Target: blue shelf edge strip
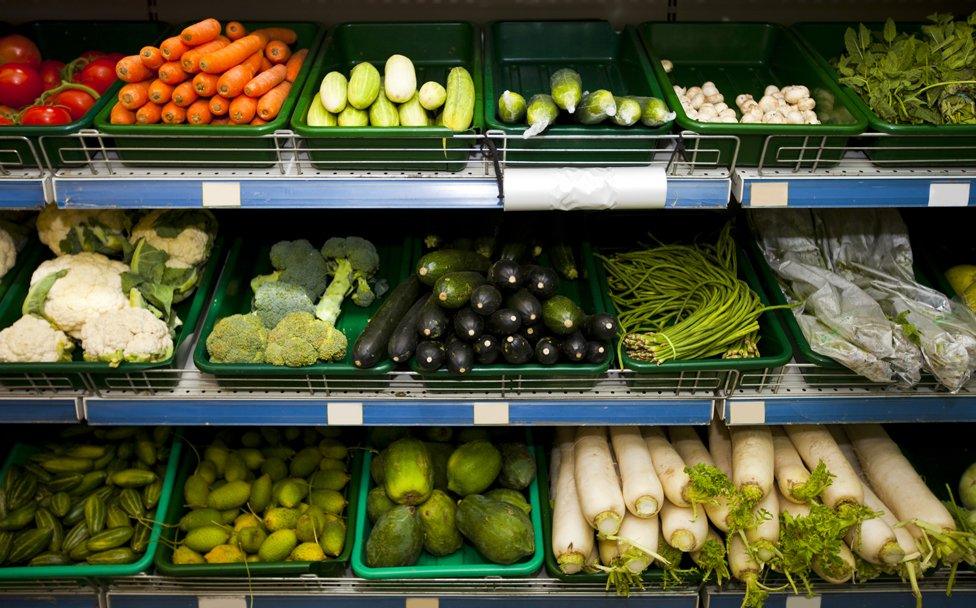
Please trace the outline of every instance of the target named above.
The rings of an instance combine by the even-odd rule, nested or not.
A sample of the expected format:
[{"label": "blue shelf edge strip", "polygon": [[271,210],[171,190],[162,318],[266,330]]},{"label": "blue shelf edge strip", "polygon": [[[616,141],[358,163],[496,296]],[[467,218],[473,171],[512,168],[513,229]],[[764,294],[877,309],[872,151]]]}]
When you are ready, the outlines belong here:
[{"label": "blue shelf edge strip", "polygon": [[34,179],[0,179],[0,208],[18,209],[43,207],[46,202],[44,183],[44,177]]},{"label": "blue shelf edge strip", "polygon": [[0,424],[51,423],[75,423],[79,422],[76,400],[72,398],[35,399],[5,399],[0,399]]},{"label": "blue shelf edge strip", "polygon": [[817,423],[822,424],[884,422],[898,423],[953,422],[976,421],[976,396],[957,396],[947,395],[936,397],[886,396],[876,397],[830,397],[821,399],[808,397],[780,397],[768,399],[730,398],[726,405],[726,420],[733,418],[732,410],[740,403],[764,401],[765,424]]},{"label": "blue shelf edge strip", "polygon": [[[635,595],[625,600],[607,594],[581,595],[556,594],[551,596],[518,596],[516,606],[545,606],[549,608],[614,608],[623,605],[633,608],[695,608],[698,604],[698,594],[691,594],[682,596],[657,594],[643,596]],[[113,595],[111,604],[113,608],[144,608],[149,605],[155,608],[197,608],[199,604],[196,596]],[[331,608],[367,607],[374,608],[404,608],[410,591],[392,592],[390,596],[367,595],[353,596],[329,595],[327,605]],[[515,597],[469,595],[433,597],[423,594],[424,598],[437,599],[439,608],[497,608],[502,605],[512,603]],[[322,596],[310,595],[305,597],[287,596],[253,596],[253,608],[313,608],[324,606]]]},{"label": "blue shelf edge strip", "polygon": [[960,201],[942,206],[976,206],[976,180],[965,178],[872,178],[868,179],[820,177],[810,178],[771,177],[757,180],[746,178],[743,184],[743,206],[750,207],[752,200],[752,185],[757,184],[788,184],[788,207],[846,207],[859,208],[882,207],[917,207],[940,206],[932,202],[932,184],[968,185],[968,201]]}]

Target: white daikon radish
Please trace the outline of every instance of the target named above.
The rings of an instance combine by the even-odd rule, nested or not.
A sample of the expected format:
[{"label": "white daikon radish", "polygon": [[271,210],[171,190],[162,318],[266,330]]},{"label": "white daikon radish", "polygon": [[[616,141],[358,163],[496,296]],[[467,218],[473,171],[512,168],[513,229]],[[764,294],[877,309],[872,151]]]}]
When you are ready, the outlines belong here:
[{"label": "white daikon radish", "polygon": [[829,432],[848,462],[860,479],[864,480],[864,474],[856,455],[854,448],[842,427],[838,425],[831,425],[827,427]]},{"label": "white daikon radish", "polygon": [[582,427],[577,431],[574,455],[576,487],[582,512],[591,526],[604,536],[617,533],[621,524],[626,510],[618,478],[604,427]]},{"label": "white daikon radish", "polygon": [[644,427],[644,434],[647,447],[666,499],[677,506],[687,507],[691,505],[688,494],[690,490],[689,479],[685,471],[685,463],[667,440],[659,427]]},{"label": "white daikon radish", "polygon": [[610,437],[620,476],[624,501],[629,512],[639,517],[652,517],[658,513],[664,500],[663,490],[654,468],[649,451],[638,427],[610,427]]},{"label": "white daikon radish", "polygon": [[758,580],[762,570],[762,565],[755,560],[749,552],[740,534],[729,536],[728,555],[729,564],[732,577],[743,583],[746,588],[742,606],[763,606],[769,590]]},{"label": "white daikon radish", "polygon": [[701,549],[690,553],[691,558],[699,568],[703,577],[702,582],[708,582],[714,573],[716,585],[721,586],[724,581],[729,579],[730,575],[726,560],[726,549],[724,541],[714,529],[710,527],[707,536],[706,540]]},{"label": "white daikon radish", "polygon": [[768,427],[760,426],[730,427],[732,454],[732,480],[748,500],[758,501],[772,490],[774,482],[774,455],[771,431]]},{"label": "white daikon radish", "polygon": [[856,566],[856,562],[854,557],[847,545],[841,544],[837,554],[840,563],[834,563],[833,559],[829,564],[815,557],[811,563],[811,568],[825,581],[832,584],[842,584],[851,580],[854,574]]},{"label": "white daikon radish", "polygon": [[596,541],[594,539],[593,547],[584,564],[583,571],[587,573],[595,573],[600,572],[599,550],[598,550]]},{"label": "white daikon radish", "polygon": [[860,557],[871,564],[893,566],[901,562],[906,555],[890,525],[884,520],[883,515],[886,508],[881,501],[869,487],[862,487],[864,498],[864,505],[874,512],[881,513],[879,517],[864,520],[850,529],[845,537],[846,542]]},{"label": "white daikon radish", "polygon": [[593,550],[594,534],[581,509],[576,486],[574,446],[575,436],[572,429],[560,428],[557,433],[557,444],[561,454],[559,458],[560,466],[558,471],[552,522],[552,543],[553,553],[561,570],[567,574],[577,573],[583,568],[587,558]]},{"label": "white daikon radish", "polygon": [[612,567],[616,565],[616,560],[620,555],[620,553],[618,541],[604,538],[597,539],[599,559],[600,563],[606,567]]},{"label": "white daikon radish", "polygon": [[930,544],[934,551],[934,557],[949,563],[957,562],[972,551],[962,546],[955,537],[956,525],[950,513],[929,489],[895,443],[880,425],[851,425],[846,430],[870,485],[882,502],[889,507],[898,520],[911,522],[915,525],[909,529],[920,539],[920,545],[926,546]]},{"label": "white daikon radish", "polygon": [[745,533],[747,542],[759,560],[764,563],[769,563],[776,556],[780,535],[780,510],[779,499],[776,491],[771,491],[761,499],[754,509],[754,518],[758,522],[755,526],[746,528]]},{"label": "white daikon radish", "polygon": [[780,509],[782,513],[790,515],[795,518],[810,516],[811,509],[809,504],[805,503],[795,503],[784,497],[777,487],[777,489]]},{"label": "white daikon radish", "polygon": [[[711,470],[720,475],[725,475],[715,464],[711,455],[702,442],[694,428],[690,427],[670,427],[669,432],[672,445],[689,469],[693,470],[690,478],[695,475],[694,468],[703,466],[705,471]],[[727,532],[729,528],[728,518],[730,509],[727,497],[712,491],[700,491],[696,489],[696,485],[692,477],[693,499],[697,502],[702,502],[709,520],[723,532]]]},{"label": "white daikon radish", "polygon": [[809,480],[810,474],[789,438],[781,428],[775,427],[771,429],[774,449],[774,475],[779,489],[783,497],[792,502],[803,503],[809,502],[809,498],[801,498],[793,494],[794,488],[804,487]]},{"label": "white daikon radish", "polygon": [[669,501],[665,501],[660,513],[662,535],[669,545],[682,552],[698,551],[707,539],[708,521],[704,513],[697,513],[690,507],[679,507]]},{"label": "white daikon radish", "polygon": [[[550,453],[549,472],[550,487],[549,492],[550,507],[555,504],[560,465],[561,465],[561,457],[562,451],[558,437]],[[575,441],[575,433],[570,437]]]},{"label": "white daikon radish", "polygon": [[833,476],[831,484],[824,489],[821,495],[824,504],[835,509],[845,504],[863,504],[863,496],[862,483],[827,429],[823,426],[809,425],[789,425],[784,428],[806,465],[812,469],[822,462]]},{"label": "white daikon radish", "polygon": [[731,440],[728,428],[724,423],[714,418],[709,426],[708,441],[708,449],[716,467],[731,479],[732,477],[732,455]]},{"label": "white daikon radish", "polygon": [[624,517],[620,530],[616,536],[618,544],[622,567],[635,574],[641,573],[649,567],[653,561],[659,557],[658,553],[659,521],[656,515],[649,518],[642,518],[628,512]]}]

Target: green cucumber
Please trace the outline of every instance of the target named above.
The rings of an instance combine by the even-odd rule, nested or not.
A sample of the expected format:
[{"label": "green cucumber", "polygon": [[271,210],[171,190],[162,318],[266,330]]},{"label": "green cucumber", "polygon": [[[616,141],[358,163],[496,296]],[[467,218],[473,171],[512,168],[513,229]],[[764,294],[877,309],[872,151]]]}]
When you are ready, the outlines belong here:
[{"label": "green cucumber", "polygon": [[420,280],[415,276],[411,276],[391,291],[369,321],[357,340],[352,351],[352,357],[354,365],[359,368],[366,369],[374,367],[387,356],[387,348],[389,340],[400,321],[420,295]]},{"label": "green cucumber", "polygon": [[450,272],[470,271],[485,272],[489,265],[489,259],[473,251],[457,249],[441,249],[425,254],[421,259],[417,268],[417,275],[425,285],[432,286],[443,276]]},{"label": "green cucumber", "polygon": [[577,331],[585,320],[585,316],[582,310],[568,297],[557,295],[543,303],[543,322],[550,331],[558,335],[568,335]]},{"label": "green cucumber", "polygon": [[485,278],[481,273],[470,271],[460,271],[446,274],[440,277],[434,285],[434,294],[442,307],[453,309],[461,308],[467,304],[474,289],[486,282]]}]

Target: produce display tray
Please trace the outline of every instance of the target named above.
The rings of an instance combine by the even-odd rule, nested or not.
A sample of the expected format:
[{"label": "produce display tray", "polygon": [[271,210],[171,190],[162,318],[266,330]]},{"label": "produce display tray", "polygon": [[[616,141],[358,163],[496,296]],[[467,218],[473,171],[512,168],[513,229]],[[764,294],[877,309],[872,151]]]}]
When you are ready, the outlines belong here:
[{"label": "produce display tray", "polygon": [[[771,369],[783,366],[792,359],[792,351],[785,332],[773,311],[766,311],[760,317],[759,344],[760,356],[752,358],[728,359],[717,357],[707,359],[670,361],[660,364],[635,360],[621,348],[621,366],[632,371],[638,376],[648,376],[648,378],[634,378],[630,382],[653,386],[655,376],[667,376],[673,378],[686,373],[697,373],[696,377],[717,379],[730,370],[741,371]],[[716,223],[714,217],[698,216],[699,221],[688,221],[678,222],[674,219],[656,221],[652,229],[652,236],[665,237],[667,242],[692,242],[695,235],[701,232],[707,232],[709,227],[716,229],[722,225]],[[756,271],[741,243],[741,239],[736,235],[738,241],[737,256],[739,275],[759,297],[763,304],[769,304]],[[616,309],[611,299],[605,270],[602,263],[597,260],[593,264],[596,270],[598,283],[605,299],[604,305],[608,313],[615,314]],[[605,248],[598,242],[593,244],[595,253],[611,253],[618,247],[612,246]],[[618,234],[615,243],[627,238]]]},{"label": "produce display tray", "polygon": [[[310,228],[304,235],[293,231],[281,232],[282,238],[267,237],[256,241],[253,237],[237,239],[232,246],[202,326],[194,353],[194,363],[200,370],[228,380],[228,385],[233,385],[234,378],[254,386],[255,381],[248,379],[256,376],[301,377],[311,374],[330,376],[359,376],[364,377],[384,375],[392,369],[393,363],[387,358],[371,369],[359,369],[352,362],[352,347],[369,320],[384,301],[383,297],[377,299],[371,306],[363,308],[356,305],[347,297],[343,302],[336,327],[348,337],[347,357],[341,362],[321,362],[312,366],[296,368],[266,364],[232,364],[216,363],[211,360],[206,348],[206,340],[219,319],[233,314],[250,312],[253,293],[249,286],[252,277],[273,271],[268,255],[272,245],[279,240],[292,240],[308,236],[313,245],[320,246],[326,235]],[[367,234],[377,248],[380,258],[379,278],[387,280],[392,290],[409,272],[409,238],[399,242],[395,236],[374,240]]]},{"label": "produce display tray", "polygon": [[16,263],[0,279],[0,303],[2,303],[4,295],[14,286],[29,281],[31,275],[38,262],[39,258],[47,248],[38,241],[32,234],[21,250],[17,254]]},{"label": "produce display tray", "polygon": [[[156,21],[60,21],[36,21],[16,27],[14,31],[28,37],[38,46],[43,59],[56,59],[66,63],[92,49],[129,54],[137,54],[141,47],[158,41],[167,24]],[[25,136],[33,142],[40,162],[56,168],[79,165],[88,161],[91,154],[84,151],[81,138],[67,137],[93,125],[93,118],[103,110],[109,113],[116,100],[118,91],[124,83],[116,81],[95,103],[83,117],[64,125],[38,126],[13,125],[0,127],[0,136]],[[9,167],[18,165],[17,158],[29,169],[32,156],[29,147],[22,141],[11,140],[0,143],[0,162]],[[92,143],[88,149],[97,149],[97,143]]]},{"label": "produce display tray", "polygon": [[[509,90],[520,93],[528,101],[533,94],[550,92],[550,75],[560,68],[572,68],[580,74],[584,90],[608,89],[615,95],[651,96],[664,99],[664,94],[640,45],[636,31],[629,27],[617,33],[608,21],[506,21],[493,23],[486,28],[485,45],[485,114],[487,128],[505,133],[507,138],[505,159],[509,162],[530,162],[534,165],[555,165],[646,164],[650,162],[654,151],[662,146],[653,140],[616,138],[612,136],[648,136],[665,134],[670,131],[671,123],[651,128],[640,124],[624,127],[611,124],[583,125],[575,123],[562,111],[557,122],[542,134],[568,137],[564,139],[521,139],[526,124],[514,125],[501,122],[497,115],[497,101],[502,92]],[[584,139],[595,135],[601,139]]]},{"label": "produce display tray", "polygon": [[[677,113],[677,122],[682,128],[704,135],[739,136],[739,147],[736,166],[809,167],[815,162],[821,167],[836,163],[844,153],[840,150],[817,150],[820,145],[840,148],[845,145],[849,137],[864,132],[867,122],[850,103],[837,84],[817,63],[799,41],[784,27],[770,23],[688,22],[648,22],[640,26],[641,37],[669,106]],[[822,125],[789,125],[706,123],[688,118],[672,86],[700,86],[707,81],[712,81],[725,98],[725,103],[740,115],[735,103],[736,95],[748,93],[760,101],[766,86],[806,85],[817,104],[816,110]],[[730,158],[734,144],[708,144],[724,148],[722,158]],[[670,74],[660,64],[664,58],[670,60],[674,67]],[[805,150],[791,149],[799,146],[805,146]],[[768,135],[778,137],[767,141]]]},{"label": "produce display tray", "polygon": [[[284,27],[293,29],[298,36],[292,50],[307,48],[308,54],[276,118],[262,125],[164,125],[112,125],[110,118],[111,106],[105,106],[95,119],[95,127],[104,134],[128,136],[114,139],[114,146],[120,159],[128,166],[153,165],[203,166],[213,168],[270,166],[279,161],[279,143],[274,137],[263,137],[288,128],[289,120],[303,85],[311,70],[313,61],[325,32],[324,26],[311,22],[279,22],[243,21],[248,31],[265,27]],[[171,29],[167,34],[176,35],[190,23],[184,23]]]},{"label": "produce display tray", "polygon": [[[553,378],[552,386],[566,386],[560,379],[570,379],[574,388],[585,388],[588,383],[584,379],[591,379],[594,383],[605,375],[614,356],[609,353],[603,363],[574,363],[562,362],[551,365],[532,363],[517,365],[498,363],[487,365],[475,364],[467,375],[459,376],[444,369],[433,372],[422,371],[412,359],[411,367],[423,378],[443,380],[453,378],[463,383],[465,378],[477,379],[479,390],[494,390],[501,387],[502,378],[509,388],[517,384],[520,378]],[[574,256],[581,268],[580,277],[572,282],[560,276],[557,294],[573,299],[587,315],[606,311],[601,291],[595,279],[593,262],[589,244],[584,242],[574,252]],[[544,251],[538,260],[539,265],[549,266],[548,255]],[[532,382],[532,387],[543,388],[549,383]],[[492,384],[490,379],[499,379],[498,387]]]},{"label": "produce display tray", "polygon": [[[495,564],[482,557],[477,550],[466,541],[460,550],[448,556],[434,557],[423,551],[417,563],[412,566],[375,568],[365,564],[366,544],[372,529],[365,507],[369,491],[373,486],[370,468],[373,454],[367,450],[363,458],[359,502],[363,507],[356,512],[356,535],[352,558],[352,570],[356,575],[368,580],[397,579],[421,579],[487,577],[513,577],[530,576],[536,573],[542,565],[544,548],[542,534],[539,471],[529,488],[530,517],[535,535],[535,550],[534,554],[517,563],[509,565]],[[529,447],[538,459],[538,448],[529,443]]]},{"label": "produce display tray", "polygon": [[[0,581],[35,581],[41,579],[70,579],[113,578],[137,575],[147,571],[150,567],[163,533],[164,524],[160,519],[154,522],[146,550],[139,560],[129,564],[103,565],[80,564],[74,565],[0,567]],[[165,512],[170,508],[174,489],[174,483],[181,453],[182,438],[177,437],[173,441],[169,456],[161,494],[156,509],[157,514]],[[6,458],[0,473],[0,482],[12,466],[25,463],[40,448],[24,443],[17,443]]]},{"label": "produce display tray", "polygon": [[306,140],[312,164],[319,169],[354,170],[358,169],[387,170],[462,171],[467,163],[470,149],[477,144],[474,139],[452,139],[452,130],[440,126],[418,127],[311,127],[307,121],[308,110],[324,76],[331,71],[341,71],[346,77],[356,64],[367,60],[382,72],[387,58],[395,53],[405,55],[414,63],[418,88],[429,79],[445,85],[450,68],[464,66],[471,74],[475,89],[475,102],[472,126],[464,133],[473,134],[483,129],[482,69],[480,31],[468,22],[430,22],[425,23],[347,23],[335,27],[316,58],[291,120],[292,129]]},{"label": "produce display tray", "polygon": [[172,562],[173,542],[179,521],[185,512],[184,503],[184,484],[199,463],[199,456],[194,450],[187,450],[176,475],[173,496],[163,520],[166,529],[155,553],[155,566],[162,575],[178,577],[228,577],[299,576],[305,574],[320,576],[341,576],[349,562],[355,535],[354,516],[359,510],[363,469],[361,465],[362,457],[358,450],[349,462],[350,479],[346,486],[345,497],[348,503],[345,512],[346,532],[343,550],[338,557],[317,562],[288,561],[277,563],[187,564],[178,565]]},{"label": "produce display tray", "polygon": [[[126,377],[126,382],[133,390],[147,386],[150,380],[127,374],[153,369],[175,368],[177,364],[176,354],[183,343],[192,336],[223,261],[224,253],[224,237],[217,235],[209,258],[203,269],[199,283],[190,297],[175,305],[173,310],[183,322],[174,335],[174,354],[162,361],[147,363],[123,362],[113,368],[108,363],[83,361],[81,345],[75,345],[73,361],[58,363],[0,363],[0,374],[22,374],[27,377],[53,376],[66,379],[76,388],[83,388],[85,384],[80,374],[87,374],[99,385],[114,377]],[[42,262],[54,257],[47,247],[38,247],[24,263],[28,265],[0,302],[0,327],[6,328],[22,316],[22,305],[29,291],[31,275]],[[153,383],[168,382],[166,378],[156,378]]]},{"label": "produce display tray", "polygon": [[[835,61],[845,52],[844,34],[848,28],[858,28],[858,22],[806,22],[792,25],[791,29],[799,40],[807,47],[814,59],[826,73],[835,79],[849,102],[858,112],[866,117],[871,130],[896,136],[874,141],[864,149],[872,160],[883,162],[889,167],[923,163],[927,161],[955,161],[976,159],[976,125],[924,125],[898,124],[885,121],[870,108],[858,92],[846,85],[839,83],[839,76],[834,66]],[[896,23],[898,30],[920,34],[923,23]],[[884,24],[880,22],[864,23],[873,32],[880,32]]]}]

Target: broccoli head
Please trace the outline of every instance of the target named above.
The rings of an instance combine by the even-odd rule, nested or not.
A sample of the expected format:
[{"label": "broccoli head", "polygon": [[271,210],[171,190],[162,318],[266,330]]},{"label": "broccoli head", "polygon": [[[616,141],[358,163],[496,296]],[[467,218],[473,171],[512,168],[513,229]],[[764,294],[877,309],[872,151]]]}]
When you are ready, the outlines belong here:
[{"label": "broccoli head", "polygon": [[347,340],[344,334],[329,324],[316,318],[308,312],[294,312],[286,315],[268,334],[268,342],[265,354],[265,361],[270,364],[297,367],[313,365],[318,361],[336,361],[345,358],[347,346]]},{"label": "broccoli head", "polygon": [[270,274],[257,276],[251,281],[252,290],[256,292],[258,287],[265,282],[279,281],[299,286],[306,290],[310,299],[315,300],[319,298],[326,289],[328,282],[329,267],[320,253],[305,239],[293,241],[280,241],[271,247],[270,258],[273,266],[276,270]]},{"label": "broccoli head", "polygon": [[255,292],[252,307],[253,311],[260,319],[266,328],[270,329],[275,327],[287,314],[298,311],[302,311],[310,313],[314,312],[315,307],[306,290],[299,286],[280,281],[271,281],[260,285]]},{"label": "broccoli head", "polygon": [[362,307],[369,306],[376,298],[372,285],[374,277],[379,267],[379,255],[374,245],[369,241],[360,237],[351,236],[343,238],[339,237],[331,238],[322,246],[321,254],[329,266],[333,278],[317,306],[315,316],[334,325],[341,308],[342,300],[351,293],[353,302]]},{"label": "broccoli head", "polygon": [[258,317],[253,314],[236,314],[220,319],[216,324],[205,342],[211,361],[218,363],[263,363],[268,337],[268,332]]},{"label": "broccoli head", "polygon": [[317,251],[308,240],[302,239],[293,241],[281,241],[273,245],[270,252],[270,260],[274,268],[278,270],[283,270],[300,262],[308,253]]}]

